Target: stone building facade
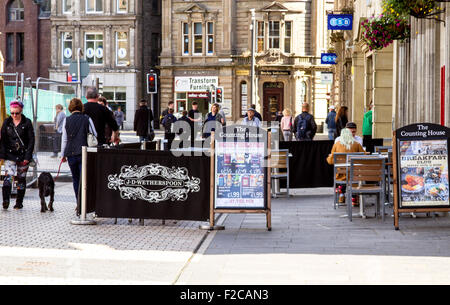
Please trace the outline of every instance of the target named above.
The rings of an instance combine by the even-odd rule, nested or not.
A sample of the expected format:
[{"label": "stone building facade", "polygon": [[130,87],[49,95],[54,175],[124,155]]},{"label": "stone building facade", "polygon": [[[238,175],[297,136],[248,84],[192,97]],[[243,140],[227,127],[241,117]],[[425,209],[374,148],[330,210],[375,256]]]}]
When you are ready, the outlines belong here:
[{"label": "stone building facade", "polygon": [[[169,101],[175,101],[177,111],[190,109],[193,101],[198,101],[200,110],[205,114],[210,108],[207,91],[212,85],[224,88],[223,109],[229,119],[238,120],[243,116],[251,104],[255,104],[258,111],[262,113],[264,120],[273,120],[275,112],[287,108],[298,114],[304,101],[312,103],[312,110],[319,121],[326,118],[330,86],[321,84],[321,71],[331,71],[331,66],[320,66],[320,54],[327,50],[329,41],[326,29],[326,11],[333,9],[333,1],[254,1],[237,1],[233,0],[211,1],[191,1],[169,0],[163,2],[163,7],[161,68],[161,101],[163,109]],[[255,11],[255,52],[256,100],[252,100],[251,55],[252,46],[251,31],[253,7]]]},{"label": "stone building facade", "polygon": [[5,61],[4,72],[9,73],[24,73],[26,77],[30,77],[35,80],[38,76],[48,77],[50,64],[50,38],[48,34],[50,31],[49,7],[50,1],[16,0],[0,1],[0,16],[5,16],[0,19],[0,51],[3,53]]},{"label": "stone building facade", "polygon": [[[155,8],[159,10],[161,0],[150,1],[134,0],[105,0],[93,1],[57,0],[52,2],[51,13],[51,28],[52,50],[50,78],[54,80],[66,81],[68,69],[71,62],[77,58],[77,52],[79,48],[83,51],[84,59],[90,64],[90,75],[83,80],[83,87],[95,85],[97,78],[103,87],[103,95],[108,99],[110,106],[114,109],[120,106],[125,113],[125,128],[133,128],[134,115],[139,100],[146,97],[145,76],[149,69],[156,64],[152,59],[152,36],[160,34],[160,13],[151,11]],[[143,16],[150,17],[144,20]]]},{"label": "stone building facade", "polygon": [[403,43],[398,41],[381,50],[370,51],[362,40],[361,21],[382,14],[382,0],[359,0],[355,1],[345,0],[335,0],[335,10],[340,11],[343,7],[353,9],[354,19],[353,31],[336,33],[332,34],[333,45],[339,55],[339,62],[336,67],[332,98],[339,104],[348,106],[351,110],[351,119],[361,126],[364,114],[372,100],[374,104],[373,115],[373,138],[391,138],[393,130],[413,123],[426,122],[450,126],[450,73],[449,69],[450,61],[450,33],[445,23],[450,21],[450,4],[440,3],[441,7],[445,8],[445,12],[439,15],[437,20],[418,19],[410,16],[411,30],[411,36],[409,40]]}]

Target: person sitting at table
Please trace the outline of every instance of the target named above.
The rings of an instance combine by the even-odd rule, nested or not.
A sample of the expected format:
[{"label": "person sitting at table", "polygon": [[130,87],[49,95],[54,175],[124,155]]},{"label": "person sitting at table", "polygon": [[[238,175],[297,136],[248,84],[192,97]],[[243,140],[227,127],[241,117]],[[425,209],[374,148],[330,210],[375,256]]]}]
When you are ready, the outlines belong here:
[{"label": "person sitting at table", "polygon": [[[346,153],[365,152],[363,148],[359,142],[354,138],[351,129],[346,128],[341,131],[341,135],[338,141],[333,144],[332,150],[330,154],[327,158],[328,164],[333,165],[334,163],[334,153]],[[341,189],[338,190],[340,194],[339,199],[339,203],[345,203],[345,185],[343,185]],[[346,181],[346,175],[344,174],[336,174],[336,181]],[[356,206],[356,200],[355,203]]]}]

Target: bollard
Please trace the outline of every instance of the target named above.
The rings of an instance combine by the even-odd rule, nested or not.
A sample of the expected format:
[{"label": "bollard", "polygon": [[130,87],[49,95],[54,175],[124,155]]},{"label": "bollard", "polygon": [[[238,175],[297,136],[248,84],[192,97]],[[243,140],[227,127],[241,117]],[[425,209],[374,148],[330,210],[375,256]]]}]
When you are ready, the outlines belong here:
[{"label": "bollard", "polygon": [[[78,220],[73,220],[72,219],[71,224],[76,225],[94,225],[97,223],[93,220],[87,220],[86,214],[87,208],[87,183],[86,179],[87,175],[87,147],[83,145],[82,150],[82,164],[81,187],[82,187],[81,194],[81,212],[80,219]],[[96,147],[95,150],[96,152]]]}]

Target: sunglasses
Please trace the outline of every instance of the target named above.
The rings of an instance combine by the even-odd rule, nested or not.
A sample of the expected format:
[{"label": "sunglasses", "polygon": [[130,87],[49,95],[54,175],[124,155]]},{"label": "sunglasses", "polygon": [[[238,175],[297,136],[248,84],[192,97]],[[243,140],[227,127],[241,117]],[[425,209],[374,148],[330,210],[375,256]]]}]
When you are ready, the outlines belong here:
[{"label": "sunglasses", "polygon": [[20,112],[12,112],[9,114],[14,115],[19,115],[22,113]]}]

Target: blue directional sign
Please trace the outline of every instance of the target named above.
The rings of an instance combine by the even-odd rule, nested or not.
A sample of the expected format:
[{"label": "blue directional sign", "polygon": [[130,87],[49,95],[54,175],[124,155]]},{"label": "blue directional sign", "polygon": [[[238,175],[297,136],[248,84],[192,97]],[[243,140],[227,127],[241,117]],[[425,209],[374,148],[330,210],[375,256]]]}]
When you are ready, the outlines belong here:
[{"label": "blue directional sign", "polygon": [[321,56],[321,64],[334,65],[338,64],[337,63],[337,54],[333,53],[322,53]]},{"label": "blue directional sign", "polygon": [[349,14],[331,14],[329,15],[328,16],[328,30],[352,30],[353,22],[353,15]]}]

